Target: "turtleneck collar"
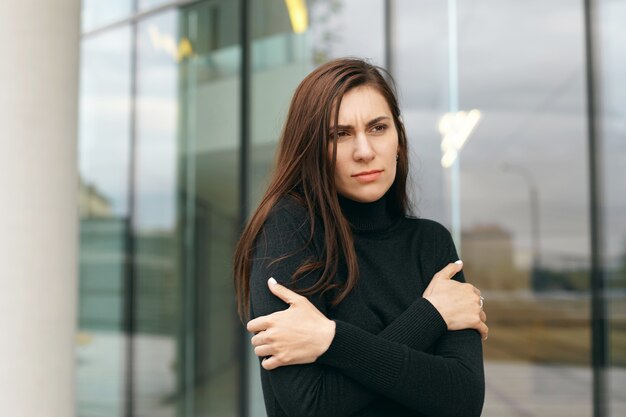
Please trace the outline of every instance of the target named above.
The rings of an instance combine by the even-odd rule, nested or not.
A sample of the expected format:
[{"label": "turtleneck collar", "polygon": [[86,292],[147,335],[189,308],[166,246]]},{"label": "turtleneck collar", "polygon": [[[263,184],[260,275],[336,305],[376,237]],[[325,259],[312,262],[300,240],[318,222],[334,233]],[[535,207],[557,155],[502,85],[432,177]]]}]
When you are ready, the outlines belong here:
[{"label": "turtleneck collar", "polygon": [[361,232],[374,232],[386,230],[397,222],[401,218],[394,214],[390,206],[389,201],[388,193],[387,193],[377,201],[366,203],[358,202],[345,197],[339,194],[338,197],[339,203],[346,218],[350,223],[354,231]]}]

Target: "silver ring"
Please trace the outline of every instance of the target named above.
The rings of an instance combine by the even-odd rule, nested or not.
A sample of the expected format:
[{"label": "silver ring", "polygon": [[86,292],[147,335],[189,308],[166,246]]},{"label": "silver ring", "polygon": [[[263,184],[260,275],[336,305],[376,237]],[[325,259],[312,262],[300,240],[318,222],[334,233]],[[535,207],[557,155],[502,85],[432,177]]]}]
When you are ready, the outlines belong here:
[{"label": "silver ring", "polygon": [[483,309],[484,301],[484,297],[482,296],[480,296],[480,306],[481,310]]}]

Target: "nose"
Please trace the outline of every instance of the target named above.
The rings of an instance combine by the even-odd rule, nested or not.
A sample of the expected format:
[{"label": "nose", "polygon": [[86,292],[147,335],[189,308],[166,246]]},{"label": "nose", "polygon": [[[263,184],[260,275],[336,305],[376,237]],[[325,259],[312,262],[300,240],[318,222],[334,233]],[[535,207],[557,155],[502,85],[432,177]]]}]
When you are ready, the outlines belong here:
[{"label": "nose", "polygon": [[360,131],[356,136],[354,144],[353,158],[357,161],[368,162],[375,158],[375,153],[366,134]]}]

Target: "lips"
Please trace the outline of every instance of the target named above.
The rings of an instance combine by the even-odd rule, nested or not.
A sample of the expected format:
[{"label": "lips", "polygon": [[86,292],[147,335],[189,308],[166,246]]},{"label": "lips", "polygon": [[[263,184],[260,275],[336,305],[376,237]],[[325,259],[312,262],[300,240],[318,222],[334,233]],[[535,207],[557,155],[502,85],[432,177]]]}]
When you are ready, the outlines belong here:
[{"label": "lips", "polygon": [[353,176],[356,180],[362,183],[368,183],[377,180],[383,171],[384,170],[373,170],[369,171],[366,171],[355,174]]}]

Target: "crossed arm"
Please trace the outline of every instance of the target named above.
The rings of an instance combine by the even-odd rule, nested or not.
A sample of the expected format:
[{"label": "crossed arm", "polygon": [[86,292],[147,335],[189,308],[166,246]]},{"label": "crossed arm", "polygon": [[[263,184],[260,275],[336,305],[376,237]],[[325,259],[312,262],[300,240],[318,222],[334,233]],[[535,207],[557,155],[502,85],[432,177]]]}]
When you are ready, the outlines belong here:
[{"label": "crossed arm", "polygon": [[[482,329],[486,337],[485,318],[478,305],[478,291],[471,286],[449,279],[462,269],[460,264],[450,264],[435,276],[422,297],[416,296],[415,303],[376,336],[346,322],[328,320],[325,305],[319,297],[302,297],[278,283],[268,285],[262,276],[274,275],[284,282],[294,267],[286,260],[273,268],[261,262],[254,267],[251,282],[253,313],[257,318],[249,322],[248,329],[256,334],[252,339],[256,355],[265,358],[261,365],[268,371],[273,393],[287,415],[322,415],[349,416],[367,405],[378,395],[385,396],[425,415],[452,416],[458,415],[471,416],[480,414],[484,393],[484,379],[482,367],[482,349],[479,333],[472,329]],[[270,244],[262,249],[271,258],[275,258]],[[433,345],[433,355],[423,352]]]},{"label": "crossed arm", "polygon": [[[246,327],[249,331],[256,334],[251,340],[256,355],[263,358],[262,365],[267,371],[281,366],[311,363],[327,351],[335,335],[336,323],[325,316],[306,298],[290,290],[271,277],[268,281],[269,291],[289,306],[287,309],[251,320]],[[488,329],[485,324],[486,314],[478,307],[477,313],[473,294],[480,296],[480,291],[469,285],[463,286],[457,282],[446,283],[463,267],[460,262],[448,265],[435,276],[421,299],[404,314],[416,319],[420,318],[413,309],[427,309],[426,299],[432,304],[441,306],[437,311],[445,311],[440,317],[445,320],[446,329],[459,330],[476,327],[486,340]],[[396,330],[407,330],[402,320],[396,320],[378,336],[403,344],[411,343],[411,339],[403,340],[384,336],[401,335]],[[419,339],[415,340],[416,344],[410,347],[417,350],[425,350],[442,332],[425,332]],[[435,326],[440,328],[436,315],[431,314],[429,318]]]},{"label": "crossed arm", "polygon": [[[328,320],[307,298],[298,295],[279,284],[269,284],[270,292],[290,305],[287,309],[252,320],[247,328],[256,334],[252,339],[256,354],[264,359],[261,366],[270,371],[270,379],[277,399],[288,415],[303,415],[308,411],[313,416],[328,415],[349,416],[371,402],[375,397],[371,391],[388,397],[426,415],[449,416],[471,416],[480,414],[483,394],[482,355],[478,333],[473,330],[450,332],[446,330],[446,324],[438,321],[437,313],[430,310],[426,299],[420,298],[378,335],[374,335],[348,323]],[[424,351],[436,341],[434,355]]]}]

